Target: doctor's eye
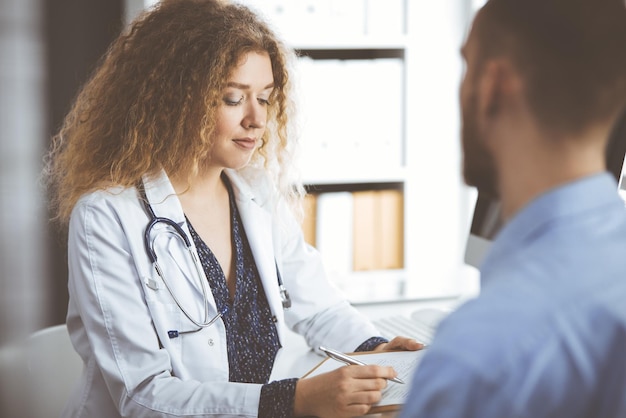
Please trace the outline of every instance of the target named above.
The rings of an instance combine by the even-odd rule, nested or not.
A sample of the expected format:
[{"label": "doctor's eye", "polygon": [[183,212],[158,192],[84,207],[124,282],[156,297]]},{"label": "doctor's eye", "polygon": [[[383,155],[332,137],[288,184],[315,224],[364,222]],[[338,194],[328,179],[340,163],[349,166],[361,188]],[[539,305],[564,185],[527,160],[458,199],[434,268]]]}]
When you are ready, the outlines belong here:
[{"label": "doctor's eye", "polygon": [[239,97],[239,98],[231,96],[227,96],[223,98],[223,102],[228,106],[236,106],[242,104],[244,100],[244,96]]}]

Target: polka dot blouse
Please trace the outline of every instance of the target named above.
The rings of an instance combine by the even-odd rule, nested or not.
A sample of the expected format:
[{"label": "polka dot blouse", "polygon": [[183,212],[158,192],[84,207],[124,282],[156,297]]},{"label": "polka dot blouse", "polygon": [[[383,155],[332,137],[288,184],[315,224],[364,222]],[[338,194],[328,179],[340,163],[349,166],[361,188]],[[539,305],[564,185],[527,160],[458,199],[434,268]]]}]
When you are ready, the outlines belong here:
[{"label": "polka dot blouse", "polygon": [[[229,192],[230,202],[233,253],[236,278],[236,290],[233,298],[231,299],[223,270],[212,252],[189,223],[190,232],[198,251],[199,258],[206,275],[219,311],[228,310],[222,319],[225,323],[229,365],[229,381],[263,384],[259,407],[259,417],[279,418],[292,416],[297,379],[287,379],[268,383],[274,361],[280,346],[275,322],[248,242],[234,198],[232,188],[227,178],[222,176]],[[375,336],[359,346],[357,350],[364,351],[371,349],[385,340]]]}]

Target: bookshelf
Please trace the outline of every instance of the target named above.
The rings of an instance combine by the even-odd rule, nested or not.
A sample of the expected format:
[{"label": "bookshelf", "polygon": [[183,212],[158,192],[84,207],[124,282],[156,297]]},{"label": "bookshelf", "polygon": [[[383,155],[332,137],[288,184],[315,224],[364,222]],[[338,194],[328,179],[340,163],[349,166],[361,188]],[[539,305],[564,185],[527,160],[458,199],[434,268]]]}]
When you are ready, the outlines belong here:
[{"label": "bookshelf", "polygon": [[[304,225],[305,235],[322,253],[330,276],[354,303],[365,303],[456,296],[463,292],[464,267],[461,261],[473,196],[461,184],[458,138],[459,122],[457,94],[462,68],[459,53],[472,6],[470,0],[455,0],[448,2],[425,2],[410,0],[239,0],[265,16],[300,57],[298,68],[300,101],[304,117],[302,128],[303,157],[300,166],[309,195]],[[387,254],[391,251],[397,256],[392,262]],[[395,209],[384,211],[385,205]]]},{"label": "bookshelf", "polygon": [[406,52],[408,48],[405,0],[366,0],[278,1],[246,0],[241,1],[264,15],[298,55],[297,81],[301,118],[301,139],[303,147],[300,167],[308,193],[303,227],[306,239],[320,251],[331,279],[342,289],[353,303],[380,300],[396,300],[404,295],[406,274],[404,258],[405,251],[404,220],[405,215],[404,186],[407,177],[405,144],[406,140]]},{"label": "bookshelf", "polygon": [[[477,274],[463,267],[463,253],[475,195],[462,184],[460,170],[458,88],[463,68],[459,52],[476,0],[451,0],[446,2],[410,0],[236,0],[264,15],[282,37],[299,55],[296,77],[300,105],[302,153],[300,168],[309,194],[304,225],[305,235],[322,253],[331,277],[353,303],[364,303],[454,297],[464,293],[466,285],[472,286]],[[388,247],[398,256],[392,264],[376,255]],[[150,6],[154,0],[144,0],[144,6]],[[126,0],[135,4],[143,0]],[[391,212],[380,208],[391,206]]]}]

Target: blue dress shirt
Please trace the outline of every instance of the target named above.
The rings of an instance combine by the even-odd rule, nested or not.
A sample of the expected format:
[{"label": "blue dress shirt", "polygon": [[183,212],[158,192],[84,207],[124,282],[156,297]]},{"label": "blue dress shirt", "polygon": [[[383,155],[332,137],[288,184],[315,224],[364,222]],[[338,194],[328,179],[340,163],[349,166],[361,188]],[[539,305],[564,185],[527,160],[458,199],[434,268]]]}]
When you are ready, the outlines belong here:
[{"label": "blue dress shirt", "polygon": [[574,418],[626,417],[626,212],[613,178],[606,173],[584,178],[553,190],[537,198],[512,218],[498,234],[481,268],[482,287],[480,296],[464,305],[444,320],[415,374],[409,397],[400,417],[455,418],[561,417]]}]

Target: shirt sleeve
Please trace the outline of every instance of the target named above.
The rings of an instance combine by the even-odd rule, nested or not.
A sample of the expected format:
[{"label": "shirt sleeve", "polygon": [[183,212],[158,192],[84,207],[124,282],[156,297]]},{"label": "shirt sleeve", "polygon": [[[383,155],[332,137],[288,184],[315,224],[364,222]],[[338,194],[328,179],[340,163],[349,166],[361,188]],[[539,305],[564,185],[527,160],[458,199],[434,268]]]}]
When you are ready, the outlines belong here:
[{"label": "shirt sleeve", "polygon": [[356,348],[355,352],[372,351],[379,345],[385,343],[389,342],[390,341],[382,337],[371,337]]},{"label": "shirt sleeve", "polygon": [[295,378],[291,379],[287,379],[271,382],[262,386],[261,390],[259,406],[258,418],[288,418],[293,416],[295,396],[296,383],[298,379]]},{"label": "shirt sleeve", "polygon": [[[407,399],[400,414],[400,418],[426,417],[433,418],[480,418],[523,417],[538,416],[531,413],[520,413],[511,402],[523,394],[515,392],[518,388],[510,392],[505,383],[506,379],[501,373],[497,379],[488,378],[490,370],[481,362],[467,362],[468,356],[447,349],[427,352],[416,371],[412,382],[428,382],[424,384],[412,384]],[[501,359],[494,359],[494,364],[501,364]]]}]

